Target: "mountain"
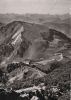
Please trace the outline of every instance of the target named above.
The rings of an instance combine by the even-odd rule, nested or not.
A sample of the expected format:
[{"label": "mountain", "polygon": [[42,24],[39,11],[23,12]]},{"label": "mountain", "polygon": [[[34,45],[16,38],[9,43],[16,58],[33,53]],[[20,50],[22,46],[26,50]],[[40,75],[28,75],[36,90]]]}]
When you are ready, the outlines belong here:
[{"label": "mountain", "polygon": [[5,57],[11,57],[10,60],[12,57],[12,60],[14,56],[14,58],[25,57],[22,59],[35,59],[33,60],[43,58],[48,56],[48,52],[50,55],[51,50],[52,51],[51,55],[52,54],[56,52],[64,46],[64,45],[69,44],[70,44],[71,40],[68,36],[60,31],[50,28],[49,28],[44,25],[37,24],[24,22],[19,21],[15,21],[13,22],[8,24],[0,28],[0,37],[1,35],[0,42],[0,48],[1,48],[0,50],[1,58],[5,59]]},{"label": "mountain", "polygon": [[68,23],[64,23],[60,22],[62,23],[58,22],[45,22],[44,24],[45,26],[49,26],[49,28],[52,28],[57,30],[66,34],[70,37],[71,37],[71,27],[70,22]]},{"label": "mountain", "polygon": [[[41,37],[40,33],[46,31],[44,32],[48,31],[48,28],[42,25],[37,24],[33,24],[19,21],[15,21],[13,22],[8,24],[2,27],[1,26],[0,33],[0,37],[1,35],[0,42],[1,40],[0,45],[0,53],[1,59],[5,59],[4,60],[4,62],[1,63],[7,62],[5,61],[6,60],[8,59],[7,63],[8,62],[10,62],[10,58],[12,62],[12,59],[15,59],[16,56],[21,57],[23,57],[23,55],[25,56],[24,59],[26,56],[26,59],[29,58],[31,50],[31,47],[33,47],[33,42],[38,41],[36,40],[40,40],[38,39],[43,37]],[[43,39],[41,39],[42,42],[38,44],[42,46],[43,44],[43,46],[47,44],[45,43],[44,43]],[[7,57],[9,58],[6,58]]]},{"label": "mountain", "polygon": [[[57,30],[59,29],[51,28],[47,27],[47,25],[41,24],[30,23],[21,21],[13,21],[13,22],[6,24],[0,28],[0,68],[5,72],[7,76],[6,77],[4,73],[5,80],[4,78],[1,85],[3,86],[3,83],[6,87],[7,84],[7,87],[11,87],[14,89],[20,89],[30,87],[34,87],[32,86],[36,84],[38,85],[41,83],[45,83],[48,89],[48,85],[50,88],[52,85],[57,83],[62,85],[62,87],[66,85],[67,86],[69,86],[70,80],[70,75],[71,67],[70,69],[71,61],[71,38],[64,32]],[[65,90],[66,92],[68,87],[66,87]],[[63,18],[64,20],[64,17]],[[5,82],[7,83],[4,83]]]},{"label": "mountain", "polygon": [[[57,50],[63,46],[67,43],[70,43],[71,41],[71,39],[63,33],[59,31],[52,29],[48,29],[48,27],[38,24],[34,24],[25,22],[17,21],[13,21],[15,22],[10,23],[5,26],[1,27],[0,32],[1,39],[0,40],[1,41],[0,45],[1,43],[0,48],[1,48],[0,53],[3,56],[8,57],[10,56],[13,60],[13,56],[14,54],[20,57],[25,57],[22,59],[26,58],[24,59],[36,59],[43,58],[43,54],[45,56],[47,56],[46,51],[48,54],[48,50],[50,52],[49,50],[51,49],[51,51],[56,52],[55,49]],[[10,51],[7,51],[8,50]]]},{"label": "mountain", "polygon": [[44,25],[50,28],[52,28],[59,31],[64,33],[68,35],[69,36],[71,36],[71,15],[70,14],[58,15],[43,14],[0,14],[0,22],[6,24],[10,23],[14,21],[19,21],[31,23],[39,24],[43,24],[44,27]]}]

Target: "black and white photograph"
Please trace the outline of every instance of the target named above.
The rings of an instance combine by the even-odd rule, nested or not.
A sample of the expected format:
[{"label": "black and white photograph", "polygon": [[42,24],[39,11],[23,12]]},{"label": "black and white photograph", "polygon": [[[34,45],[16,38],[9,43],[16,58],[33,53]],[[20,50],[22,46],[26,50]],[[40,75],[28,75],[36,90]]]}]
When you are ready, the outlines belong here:
[{"label": "black and white photograph", "polygon": [[71,100],[71,0],[0,0],[0,100]]}]

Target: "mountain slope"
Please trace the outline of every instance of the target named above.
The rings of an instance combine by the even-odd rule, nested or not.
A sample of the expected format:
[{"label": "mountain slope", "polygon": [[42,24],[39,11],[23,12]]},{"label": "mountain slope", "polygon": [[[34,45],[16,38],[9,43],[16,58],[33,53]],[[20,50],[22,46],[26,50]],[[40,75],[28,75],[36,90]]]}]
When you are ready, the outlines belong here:
[{"label": "mountain slope", "polygon": [[[29,52],[31,47],[28,47],[34,44],[33,43],[37,38],[39,41],[39,38],[42,38],[40,34],[40,32],[48,31],[48,28],[44,26],[36,24],[27,23],[25,22],[16,21],[11,23],[10,23],[3,27],[1,27],[0,32],[0,37],[1,35],[0,41],[1,39],[0,46],[0,50],[1,48],[0,52],[1,56],[0,54],[0,58],[4,60],[4,62],[1,63],[5,63],[6,61],[9,62],[10,62],[10,58],[12,62],[12,59],[14,59],[18,57],[23,57],[23,56],[26,51],[26,53],[25,57],[26,55],[29,59]],[[42,44],[44,44],[42,41],[41,45]],[[6,50],[8,49],[9,50],[9,51]],[[9,49],[12,48],[11,50]],[[5,53],[4,50],[4,49],[5,49]],[[4,48],[7,48],[7,49],[6,49]],[[43,38],[42,40],[43,41]],[[6,58],[7,57],[9,58]]]},{"label": "mountain slope", "polygon": [[[45,25],[33,24],[19,21],[15,21],[15,22],[10,23],[5,26],[1,27],[0,32],[0,36],[3,38],[0,38],[0,66],[5,72],[7,76],[7,80],[3,82],[1,79],[2,83],[1,85],[3,85],[3,84],[8,87],[12,87],[14,89],[19,89],[32,86],[37,84],[38,85],[41,83],[45,83],[47,87],[47,88],[52,86],[53,85],[57,85],[61,84],[62,86],[66,86],[65,88],[67,92],[67,88],[69,88],[70,81],[70,77],[71,67],[70,68],[71,62],[71,38],[70,38],[64,33],[60,31],[50,28],[46,27]],[[6,80],[6,75],[5,78]]]},{"label": "mountain slope", "polygon": [[[10,58],[12,62],[12,59],[23,57],[23,59],[32,59],[36,60],[34,59],[46,58],[51,55],[58,51],[60,49],[66,44],[68,43],[69,45],[71,41],[71,39],[66,36],[66,35],[61,32],[57,31],[53,29],[49,29],[46,27],[42,25],[37,24],[25,23],[27,22],[14,21],[16,22],[9,23],[9,24],[5,26],[0,29],[0,33],[3,38],[1,42],[1,47],[0,45],[1,51],[0,49],[1,58],[4,59],[5,62],[5,57],[8,57],[8,62],[10,62]],[[6,48],[10,51],[7,52],[7,50],[5,48]],[[5,50],[5,54],[4,52],[4,48]]]}]

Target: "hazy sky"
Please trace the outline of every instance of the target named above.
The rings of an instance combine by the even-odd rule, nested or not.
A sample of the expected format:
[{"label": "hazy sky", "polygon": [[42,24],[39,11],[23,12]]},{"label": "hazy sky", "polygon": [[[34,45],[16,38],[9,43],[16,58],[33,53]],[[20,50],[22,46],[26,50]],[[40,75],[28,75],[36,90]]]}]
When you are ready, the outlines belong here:
[{"label": "hazy sky", "polygon": [[19,14],[26,13],[39,13],[43,14],[41,13],[46,14],[46,13],[49,14],[47,13],[54,14],[56,13],[57,14],[62,14],[70,12],[71,15],[71,8],[70,10],[71,6],[71,0],[0,0],[0,13],[21,13]]}]

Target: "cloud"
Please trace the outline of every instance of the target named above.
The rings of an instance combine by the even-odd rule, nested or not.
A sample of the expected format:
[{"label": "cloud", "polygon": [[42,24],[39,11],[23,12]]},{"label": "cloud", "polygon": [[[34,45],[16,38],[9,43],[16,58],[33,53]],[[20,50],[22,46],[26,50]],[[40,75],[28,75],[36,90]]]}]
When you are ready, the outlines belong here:
[{"label": "cloud", "polygon": [[57,13],[62,14],[63,13],[67,13],[71,11],[69,11],[70,9],[71,4],[70,0],[0,0],[0,12],[3,13],[13,13],[11,12],[16,13],[53,13],[53,14]]}]

